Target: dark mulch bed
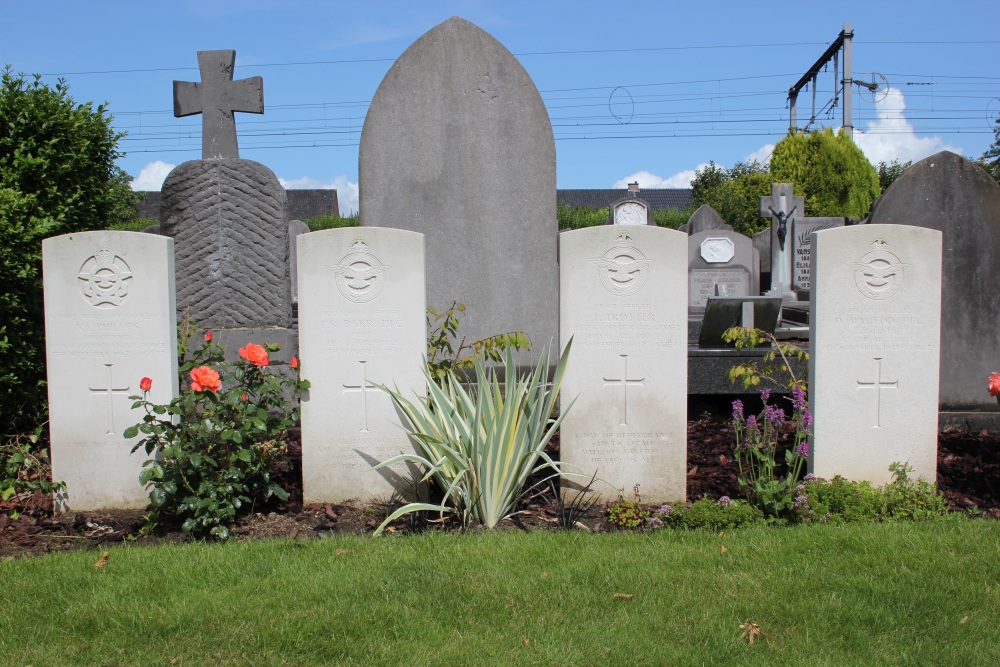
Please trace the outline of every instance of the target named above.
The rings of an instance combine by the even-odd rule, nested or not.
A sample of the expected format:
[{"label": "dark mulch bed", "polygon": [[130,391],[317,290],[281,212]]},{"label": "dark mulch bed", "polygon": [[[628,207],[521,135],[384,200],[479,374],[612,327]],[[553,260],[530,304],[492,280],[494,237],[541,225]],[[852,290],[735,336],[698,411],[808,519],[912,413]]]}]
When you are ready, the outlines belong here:
[{"label": "dark mulch bed", "polygon": [[[28,555],[82,548],[100,548],[114,543],[158,544],[183,541],[186,535],[167,527],[150,536],[139,535],[144,511],[127,510],[68,513],[52,517],[50,499],[37,495],[0,502],[0,558]],[[241,519],[234,531],[238,540],[275,538],[308,539],[336,533],[370,533],[379,523],[376,517],[384,516],[388,505],[314,505],[303,507],[301,503],[301,474],[297,467],[301,451],[296,441],[289,442],[290,464],[278,474],[283,485],[290,493],[290,501],[270,505]],[[976,505],[983,516],[1000,518],[1000,433],[982,432],[942,431],[938,437],[938,486],[954,509],[964,511]],[[689,422],[687,494],[690,499],[740,496],[733,452],[734,434],[726,418],[705,416],[702,420]],[[550,493],[534,497],[526,513],[511,522],[514,527],[527,529],[555,525],[555,503]],[[588,530],[602,530],[606,507],[596,505],[581,521]],[[393,528],[403,531],[413,528],[404,519]],[[21,513],[16,521],[8,516],[14,508]]]}]

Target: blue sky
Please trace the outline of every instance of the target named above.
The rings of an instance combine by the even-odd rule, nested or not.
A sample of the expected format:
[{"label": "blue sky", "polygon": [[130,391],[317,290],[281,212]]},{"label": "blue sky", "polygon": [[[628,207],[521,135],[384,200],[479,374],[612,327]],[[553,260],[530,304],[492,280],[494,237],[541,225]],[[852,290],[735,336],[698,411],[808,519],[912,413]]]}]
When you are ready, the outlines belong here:
[{"label": "blue sky", "polygon": [[[872,101],[855,94],[852,106],[859,144],[872,161],[919,159],[945,148],[977,158],[993,141],[992,122],[1000,111],[1000,72],[996,67],[1000,5],[996,0],[788,2],[679,2],[411,1],[321,2],[317,0],[208,0],[165,2],[79,2],[0,0],[4,25],[0,60],[18,72],[43,74],[47,82],[66,77],[76,101],[108,102],[116,128],[129,134],[120,144],[127,154],[120,163],[142,189],[157,189],[171,166],[200,157],[200,116],[177,119],[172,116],[172,80],[198,80],[197,50],[236,49],[236,78],[264,77],[265,115],[237,114],[241,156],[267,164],[288,187],[337,187],[344,212],[357,207],[358,140],[370,99],[393,61],[420,35],[451,16],[460,15],[488,31],[517,56],[541,92],[554,126],[559,188],[609,188],[638,179],[642,187],[686,187],[695,169],[711,160],[726,166],[751,158],[764,158],[788,129],[787,90],[818,59],[848,21],[854,27],[853,77],[868,82],[877,71],[889,81],[883,99]],[[842,105],[829,110],[835,86],[832,68],[818,77],[816,126],[841,126]],[[800,94],[800,127],[812,113],[811,91]]]}]

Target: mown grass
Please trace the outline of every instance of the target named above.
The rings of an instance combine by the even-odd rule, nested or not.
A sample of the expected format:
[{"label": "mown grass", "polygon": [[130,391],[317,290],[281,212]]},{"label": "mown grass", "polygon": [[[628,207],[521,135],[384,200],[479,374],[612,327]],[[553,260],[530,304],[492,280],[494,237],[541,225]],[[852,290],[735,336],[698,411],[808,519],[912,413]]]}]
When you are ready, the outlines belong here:
[{"label": "mown grass", "polygon": [[[435,534],[387,539],[340,538],[309,542],[281,541],[218,545],[192,544],[159,547],[115,546],[104,569],[92,567],[100,554],[90,551],[0,562],[0,663],[12,665],[201,665],[205,664],[262,665],[576,665],[593,664],[664,665],[736,664],[745,665],[990,665],[1000,650],[1000,522],[943,520],[934,522],[739,530],[726,534],[663,531],[647,535],[556,532],[473,534]],[[740,636],[739,625],[752,618],[771,639],[759,639],[752,648]]]}]

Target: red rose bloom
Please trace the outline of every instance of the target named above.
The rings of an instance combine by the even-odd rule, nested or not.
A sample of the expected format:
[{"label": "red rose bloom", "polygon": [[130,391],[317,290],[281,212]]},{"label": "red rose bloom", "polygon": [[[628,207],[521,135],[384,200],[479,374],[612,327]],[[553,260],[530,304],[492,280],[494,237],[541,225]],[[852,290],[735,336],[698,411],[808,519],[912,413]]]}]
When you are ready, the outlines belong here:
[{"label": "red rose bloom", "polygon": [[255,365],[262,366],[269,366],[269,360],[268,354],[264,347],[253,343],[248,343],[246,347],[238,349],[241,357]]},{"label": "red rose bloom", "polygon": [[140,389],[145,392],[151,389],[152,382],[151,378],[147,377],[143,377],[140,382]]},{"label": "red rose bloom", "polygon": [[207,342],[211,342],[213,337],[211,331],[206,331],[204,335],[204,340]]},{"label": "red rose bloom", "polygon": [[212,369],[205,366],[201,366],[194,369],[189,373],[192,381],[191,389],[197,392],[200,392],[206,389],[215,392],[221,387],[221,380],[219,374]]},{"label": "red rose bloom", "polygon": [[290,364],[291,368],[296,369],[299,367],[299,361],[296,356],[292,356],[290,362]]}]

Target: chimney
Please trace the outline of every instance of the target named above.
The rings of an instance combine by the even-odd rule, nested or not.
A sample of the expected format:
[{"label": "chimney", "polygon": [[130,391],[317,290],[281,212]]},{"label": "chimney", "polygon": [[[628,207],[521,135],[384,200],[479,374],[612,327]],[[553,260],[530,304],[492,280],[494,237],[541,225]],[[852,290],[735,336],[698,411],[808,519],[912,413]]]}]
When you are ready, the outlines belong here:
[{"label": "chimney", "polygon": [[628,185],[628,189],[630,193],[638,193],[639,191],[639,186],[638,181],[627,184]]}]

